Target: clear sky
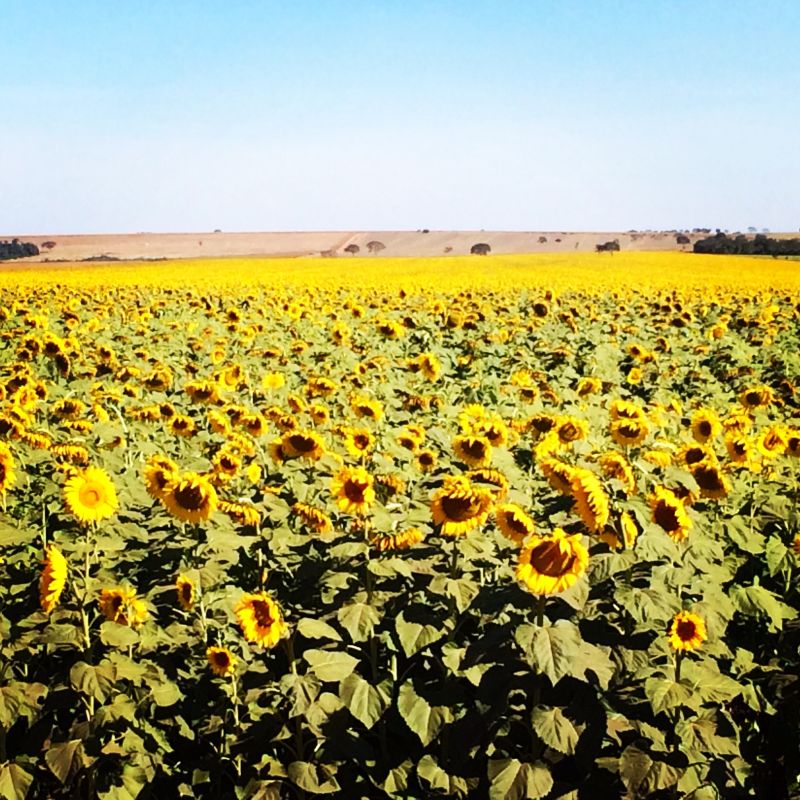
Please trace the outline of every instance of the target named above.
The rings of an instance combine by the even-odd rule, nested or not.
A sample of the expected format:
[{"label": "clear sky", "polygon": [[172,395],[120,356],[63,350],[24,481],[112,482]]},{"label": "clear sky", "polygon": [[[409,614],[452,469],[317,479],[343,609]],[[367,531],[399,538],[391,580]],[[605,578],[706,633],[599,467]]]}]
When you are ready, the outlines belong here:
[{"label": "clear sky", "polygon": [[44,233],[145,231],[419,229],[598,230],[704,227],[798,230],[800,223],[800,0],[332,0],[133,0],[0,0],[0,233]]}]

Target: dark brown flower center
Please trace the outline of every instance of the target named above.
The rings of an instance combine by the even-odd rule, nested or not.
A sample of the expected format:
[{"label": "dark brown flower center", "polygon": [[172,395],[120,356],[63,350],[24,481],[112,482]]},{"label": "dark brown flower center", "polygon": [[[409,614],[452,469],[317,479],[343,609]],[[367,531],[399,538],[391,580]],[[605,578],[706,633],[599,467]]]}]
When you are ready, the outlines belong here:
[{"label": "dark brown flower center", "polygon": [[205,501],[205,497],[202,488],[194,484],[186,484],[177,488],[174,493],[174,498],[181,507],[188,510],[198,510],[204,507]]},{"label": "dark brown flower center", "polygon": [[664,502],[659,502],[655,509],[654,515],[656,523],[660,525],[665,531],[674,531],[680,527],[675,508]]},{"label": "dark brown flower center", "polygon": [[709,491],[720,491],[724,489],[722,478],[718,470],[713,467],[705,467],[701,466],[694,469],[692,474],[699,486],[703,489]]},{"label": "dark brown flower center", "polygon": [[563,548],[558,541],[545,541],[533,548],[530,557],[530,563],[538,572],[549,577],[559,577],[569,572],[575,560],[575,555],[568,549]]},{"label": "dark brown flower center", "polygon": [[306,453],[313,452],[316,447],[316,442],[312,437],[299,434],[293,434],[288,438],[288,442],[294,450],[300,453]]},{"label": "dark brown flower center", "polygon": [[679,639],[684,642],[689,641],[695,637],[696,633],[696,624],[690,620],[682,620],[678,622],[676,632]]},{"label": "dark brown flower center", "polygon": [[262,627],[266,628],[273,624],[274,621],[271,614],[271,610],[269,604],[263,600],[256,599],[252,601],[252,608],[254,616],[258,625]]},{"label": "dark brown flower center", "polygon": [[480,509],[480,504],[476,498],[471,495],[467,497],[454,497],[446,496],[442,498],[441,503],[442,509],[449,520],[460,522],[471,519],[479,513]]},{"label": "dark brown flower center", "polygon": [[345,495],[351,502],[359,504],[365,502],[365,492],[368,487],[368,483],[352,479],[350,479],[345,482],[343,490]]},{"label": "dark brown flower center", "polygon": [[697,424],[697,429],[701,436],[708,438],[712,432],[712,427],[710,422],[706,420],[702,420]]}]

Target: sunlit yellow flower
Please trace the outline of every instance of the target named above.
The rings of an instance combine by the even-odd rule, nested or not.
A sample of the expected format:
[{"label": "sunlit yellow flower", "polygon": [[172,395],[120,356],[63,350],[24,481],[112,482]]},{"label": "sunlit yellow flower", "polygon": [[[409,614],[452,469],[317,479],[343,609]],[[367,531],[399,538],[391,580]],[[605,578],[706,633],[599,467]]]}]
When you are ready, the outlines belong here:
[{"label": "sunlit yellow flower", "polygon": [[333,529],[332,521],[328,515],[323,511],[309,504],[298,502],[293,505],[292,509],[296,516],[307,526],[317,533],[322,534],[330,533]]},{"label": "sunlit yellow flower", "polygon": [[492,447],[489,441],[486,437],[475,435],[461,435],[454,438],[452,445],[455,456],[468,465],[473,468],[480,468],[488,466],[491,461],[492,453]]},{"label": "sunlit yellow flower", "polygon": [[759,454],[766,459],[774,459],[784,454],[787,446],[787,437],[785,429],[782,426],[774,425],[767,428],[760,433],[756,441],[756,447]]},{"label": "sunlit yellow flower", "polygon": [[716,413],[710,409],[704,408],[697,411],[693,416],[691,422],[691,430],[695,440],[702,444],[706,443],[710,439],[716,438],[722,430],[722,425]]},{"label": "sunlit yellow flower", "polygon": [[374,537],[369,541],[379,552],[383,552],[407,550],[424,540],[424,534],[419,528],[411,528],[404,531],[393,534],[382,534]]},{"label": "sunlit yellow flower", "polygon": [[306,461],[315,462],[325,454],[325,445],[323,440],[316,432],[309,430],[298,430],[296,431],[287,431],[280,440],[281,448],[285,458],[301,458]]},{"label": "sunlit yellow flower", "polygon": [[256,507],[250,503],[236,502],[229,502],[220,499],[218,502],[218,510],[225,514],[233,521],[240,525],[248,525],[254,527],[258,526],[261,521],[260,513]]},{"label": "sunlit yellow flower", "polygon": [[559,440],[562,444],[569,444],[578,440],[585,439],[588,433],[588,423],[575,417],[568,416],[559,418],[556,423],[556,430]]},{"label": "sunlit yellow flower", "polygon": [[262,471],[260,465],[254,462],[249,464],[245,471],[245,476],[251,485],[257,485],[261,479]]},{"label": "sunlit yellow flower", "polygon": [[86,523],[100,521],[113,515],[118,507],[116,492],[113,484],[107,473],[99,467],[90,466],[83,471],[68,479],[64,487],[64,498],[66,506],[79,522]]},{"label": "sunlit yellow flower", "polygon": [[368,428],[347,428],[345,432],[344,444],[348,453],[355,458],[359,458],[367,454],[375,446],[375,436]]},{"label": "sunlit yellow flower", "polygon": [[173,460],[163,455],[153,455],[148,459],[143,470],[143,477],[146,490],[153,497],[159,499],[162,497],[170,480],[174,478],[178,471],[178,466]]},{"label": "sunlit yellow flower", "polygon": [[579,396],[583,397],[600,392],[602,388],[602,383],[599,379],[592,377],[585,377],[580,379],[575,390]]},{"label": "sunlit yellow flower", "polygon": [[468,479],[479,487],[488,489],[492,495],[494,502],[502,502],[508,493],[510,485],[507,477],[499,470],[487,468],[471,470],[467,473]]},{"label": "sunlit yellow flower", "polygon": [[351,402],[351,407],[356,416],[360,418],[370,419],[374,421],[380,420],[383,415],[383,405],[379,401],[370,399],[365,397],[356,397]]},{"label": "sunlit yellow flower", "polygon": [[451,536],[461,536],[484,524],[492,508],[493,500],[491,493],[472,484],[467,476],[447,476],[444,480],[443,486],[433,494],[431,508],[434,523],[441,526],[441,534]]},{"label": "sunlit yellow flower", "polygon": [[494,511],[495,522],[498,528],[504,536],[516,544],[521,544],[525,538],[533,533],[535,526],[533,521],[525,511],[516,504],[509,503],[497,506]]},{"label": "sunlit yellow flower", "polygon": [[47,548],[43,565],[43,570],[40,580],[40,601],[42,609],[46,614],[50,614],[58,603],[61,595],[65,587],[68,575],[68,562],[56,545],[50,544]]},{"label": "sunlit yellow flower", "polygon": [[633,446],[642,443],[648,435],[649,429],[647,422],[642,418],[638,418],[630,419],[622,417],[612,421],[610,427],[610,432],[613,439],[617,444],[624,446]]},{"label": "sunlit yellow flower", "polygon": [[669,643],[677,652],[689,652],[698,649],[708,637],[705,621],[698,615],[688,611],[684,610],[677,613],[673,619],[669,632]]},{"label": "sunlit yellow flower", "polygon": [[670,490],[664,487],[656,487],[650,499],[650,504],[653,516],[653,521],[657,524],[673,539],[679,542],[685,540],[692,525],[691,520],[682,501]]},{"label": "sunlit yellow flower", "polygon": [[516,578],[531,592],[538,595],[548,595],[562,592],[570,588],[585,573],[588,566],[589,555],[581,540],[581,535],[567,535],[563,530],[556,528],[550,536],[532,536],[526,540],[520,551],[515,572]]},{"label": "sunlit yellow flower", "polygon": [[372,476],[362,467],[346,467],[338,472],[331,480],[331,493],[339,508],[346,513],[360,515],[366,514],[375,500],[374,483]]},{"label": "sunlit yellow flower", "polygon": [[608,521],[610,511],[608,498],[597,476],[588,469],[575,469],[572,474],[571,485],[572,494],[575,500],[575,509],[588,529],[596,532],[602,530]]},{"label": "sunlit yellow flower", "polygon": [[572,495],[572,480],[575,468],[555,458],[545,458],[538,462],[539,466],[552,488],[565,495]]},{"label": "sunlit yellow flower", "polygon": [[179,575],[175,585],[178,603],[186,611],[190,611],[193,609],[196,597],[196,589],[192,580],[187,575]]},{"label": "sunlit yellow flower", "polygon": [[274,390],[282,388],[285,384],[285,377],[282,373],[276,372],[267,372],[262,378],[262,388],[266,390]]},{"label": "sunlit yellow flower", "polygon": [[211,646],[206,649],[206,657],[210,668],[213,673],[220,677],[225,677],[235,672],[235,668],[237,663],[237,657],[226,647]]},{"label": "sunlit yellow flower", "polygon": [[185,522],[197,523],[207,520],[217,508],[218,500],[216,491],[208,478],[193,472],[186,472],[174,475],[165,488],[161,500],[168,511],[177,518]]},{"label": "sunlit yellow flower", "polygon": [[625,493],[629,495],[636,491],[636,481],[630,464],[623,454],[611,451],[599,455],[598,463],[605,476],[619,481],[623,486]]},{"label": "sunlit yellow flower", "polygon": [[700,462],[691,467],[691,473],[700,488],[702,496],[711,499],[720,499],[726,497],[730,490],[730,485],[726,477],[715,463],[708,462]]},{"label": "sunlit yellow flower", "polygon": [[742,405],[749,409],[764,407],[770,404],[774,399],[774,391],[768,386],[762,385],[753,387],[747,388],[740,393],[739,398]]},{"label": "sunlit yellow flower", "polygon": [[138,598],[136,590],[130,587],[103,588],[99,601],[101,613],[109,620],[123,625],[134,626],[142,623],[147,620],[148,612],[145,602]]},{"label": "sunlit yellow flower", "polygon": [[245,593],[235,608],[235,613],[245,639],[249,642],[268,648],[276,647],[288,627],[284,621],[280,606],[265,592],[259,593]]},{"label": "sunlit yellow flower", "polygon": [[15,469],[15,461],[11,450],[5,442],[0,442],[0,494],[4,494],[14,483],[16,478]]}]

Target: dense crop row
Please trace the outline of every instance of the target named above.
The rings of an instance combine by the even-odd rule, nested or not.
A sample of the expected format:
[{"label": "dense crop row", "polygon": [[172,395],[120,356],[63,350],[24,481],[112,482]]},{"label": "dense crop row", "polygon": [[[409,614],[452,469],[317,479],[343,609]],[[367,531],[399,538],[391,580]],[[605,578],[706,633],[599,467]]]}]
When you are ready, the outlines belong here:
[{"label": "dense crop row", "polygon": [[[797,479],[800,451],[798,299],[794,279],[773,272],[769,292],[758,260],[712,258],[714,272],[702,276],[702,258],[659,256],[553,259],[440,260],[407,262],[403,278],[390,277],[398,263],[349,261],[349,280],[323,268],[250,261],[189,285],[185,265],[149,265],[136,279],[131,270],[61,272],[61,287],[32,274],[25,288],[5,282],[0,322],[0,798],[278,798],[330,794],[350,798],[788,797],[800,774]],[[636,291],[625,282],[668,265],[685,283],[658,272]],[[585,284],[591,260],[598,279]]]}]

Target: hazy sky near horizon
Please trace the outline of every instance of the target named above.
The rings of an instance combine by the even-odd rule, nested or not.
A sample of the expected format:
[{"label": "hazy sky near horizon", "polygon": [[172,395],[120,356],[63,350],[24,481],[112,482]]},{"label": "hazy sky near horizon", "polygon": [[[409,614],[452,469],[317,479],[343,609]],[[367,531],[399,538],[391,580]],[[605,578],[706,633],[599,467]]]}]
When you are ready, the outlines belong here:
[{"label": "hazy sky near horizon", "polygon": [[110,3],[106,0],[0,0],[4,35],[0,55],[0,234],[145,231],[418,229],[595,230],[704,227],[800,229],[800,3],[796,0],[372,0],[241,0]]}]

